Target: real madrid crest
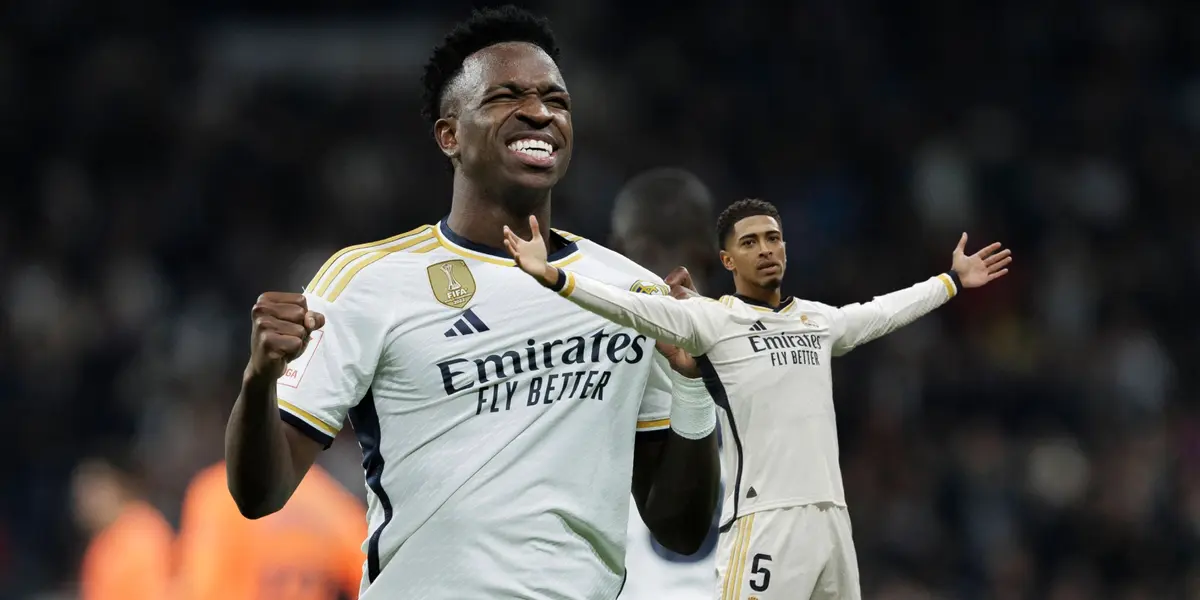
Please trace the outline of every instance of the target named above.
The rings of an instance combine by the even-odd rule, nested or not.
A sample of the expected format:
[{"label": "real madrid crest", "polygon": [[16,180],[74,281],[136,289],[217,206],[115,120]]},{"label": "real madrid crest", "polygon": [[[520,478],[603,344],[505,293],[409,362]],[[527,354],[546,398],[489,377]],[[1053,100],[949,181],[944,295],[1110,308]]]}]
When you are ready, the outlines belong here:
[{"label": "real madrid crest", "polygon": [[455,259],[434,264],[427,267],[427,274],[432,291],[436,299],[441,303],[452,308],[460,308],[466,305],[472,298],[476,291],[476,283],[471,272],[463,260]]},{"label": "real madrid crest", "polygon": [[642,280],[638,280],[630,287],[630,291],[651,295],[670,295],[670,290],[664,285],[650,281]]}]

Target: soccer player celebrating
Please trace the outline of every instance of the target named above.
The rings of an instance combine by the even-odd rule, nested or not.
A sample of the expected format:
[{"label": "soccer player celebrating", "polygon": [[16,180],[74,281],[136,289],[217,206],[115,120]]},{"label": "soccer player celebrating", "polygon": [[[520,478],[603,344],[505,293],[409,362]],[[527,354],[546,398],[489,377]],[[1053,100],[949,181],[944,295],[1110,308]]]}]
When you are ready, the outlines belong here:
[{"label": "soccer player celebrating", "polygon": [[722,263],[733,275],[737,294],[719,299],[656,297],[632,294],[549,261],[538,225],[531,217],[532,240],[505,229],[505,245],[524,271],[574,304],[696,356],[706,385],[722,410],[723,458],[733,484],[727,487],[717,559],[719,596],[722,600],[751,594],[762,600],[773,598],[860,599],[857,563],[840,471],[829,359],[897,329],[932,311],[964,289],[982,286],[1006,274],[1012,256],[996,242],[971,255],[965,254],[965,232],[952,254],[952,270],[905,289],[875,298],[870,302],[838,307],[780,296],[787,260],[778,211],[769,202],[745,199],[730,206],[718,218],[717,232]]},{"label": "soccer player celebrating", "polygon": [[[565,173],[572,154],[571,98],[556,63],[557,45],[546,21],[514,8],[482,11],[455,28],[433,53],[424,75],[426,109],[438,147],[454,167],[451,212],[445,220],[379,242],[346,248],[329,259],[301,294],[268,292],[253,307],[252,352],[226,432],[228,486],[242,514],[255,519],[279,510],[348,416],[364,452],[370,531],[360,599],[421,598],[613,599],[621,589],[630,485],[646,524],[662,544],[678,552],[692,553],[704,542],[718,498],[719,471],[715,409],[692,358],[671,348],[667,360],[649,338],[547,295],[517,268],[502,248],[504,226],[526,233],[530,215],[545,224],[551,213],[551,189]],[[564,232],[545,230],[549,261],[621,288],[665,295],[669,289],[653,274],[606,248]]]}]

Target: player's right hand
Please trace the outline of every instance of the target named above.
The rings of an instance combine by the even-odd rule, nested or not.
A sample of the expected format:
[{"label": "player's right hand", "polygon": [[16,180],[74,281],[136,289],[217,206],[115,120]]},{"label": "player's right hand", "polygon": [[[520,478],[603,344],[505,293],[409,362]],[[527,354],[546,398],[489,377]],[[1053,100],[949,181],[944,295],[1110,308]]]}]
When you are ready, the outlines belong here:
[{"label": "player's right hand", "polygon": [[320,313],[308,310],[306,298],[302,294],[283,292],[266,292],[259,297],[251,312],[252,324],[251,356],[247,376],[266,379],[273,382],[284,374],[287,363],[302,355],[312,331],[319,329],[325,324],[325,317]]}]

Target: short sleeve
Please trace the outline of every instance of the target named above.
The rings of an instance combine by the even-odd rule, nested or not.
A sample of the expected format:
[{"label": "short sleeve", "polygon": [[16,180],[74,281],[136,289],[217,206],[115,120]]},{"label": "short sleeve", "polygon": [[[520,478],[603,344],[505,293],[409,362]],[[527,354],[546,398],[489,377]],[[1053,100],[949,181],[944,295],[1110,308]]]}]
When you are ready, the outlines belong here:
[{"label": "short sleeve", "polygon": [[672,398],[672,382],[669,375],[669,362],[660,354],[654,351],[654,358],[645,390],[640,405],[637,424],[637,433],[645,433],[666,430],[670,424],[669,416]]},{"label": "short sleeve", "polygon": [[290,363],[277,385],[277,399],[282,419],[328,448],[342,427],[348,411],[364,397],[372,381],[382,350],[387,330],[386,316],[372,306],[369,296],[352,286],[331,302],[310,292],[304,293],[310,310],[322,313],[325,317],[325,326],[314,332],[303,354]]}]

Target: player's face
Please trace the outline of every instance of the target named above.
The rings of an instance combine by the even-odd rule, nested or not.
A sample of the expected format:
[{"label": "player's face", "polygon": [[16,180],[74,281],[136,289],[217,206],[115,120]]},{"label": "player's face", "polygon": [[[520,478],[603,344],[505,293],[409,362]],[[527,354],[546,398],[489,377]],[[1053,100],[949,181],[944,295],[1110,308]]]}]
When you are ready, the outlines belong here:
[{"label": "player's face", "polygon": [[558,67],[544,51],[532,44],[514,42],[494,45],[477,52],[464,61],[463,72],[447,90],[455,115],[440,121],[435,129],[439,144],[447,155],[458,161],[459,166],[470,179],[503,188],[514,186],[530,189],[549,189],[565,174],[570,160],[573,140],[569,95]]},{"label": "player's face", "polygon": [[777,289],[781,286],[786,266],[786,251],[779,222],[774,218],[763,214],[742,219],[735,224],[721,256],[723,264],[739,279],[764,289]]}]

